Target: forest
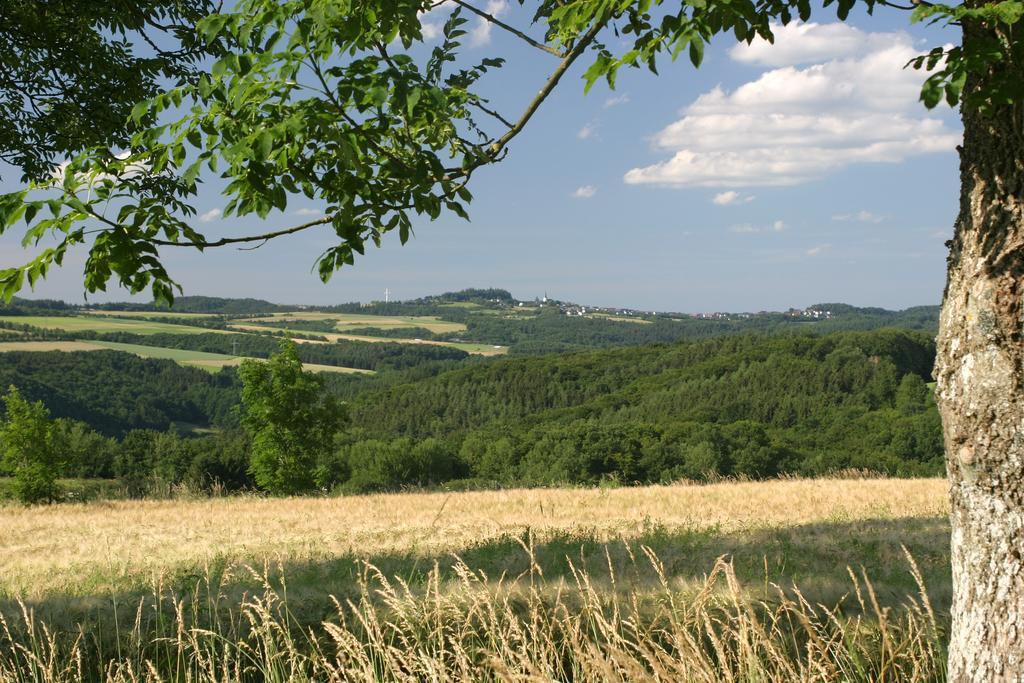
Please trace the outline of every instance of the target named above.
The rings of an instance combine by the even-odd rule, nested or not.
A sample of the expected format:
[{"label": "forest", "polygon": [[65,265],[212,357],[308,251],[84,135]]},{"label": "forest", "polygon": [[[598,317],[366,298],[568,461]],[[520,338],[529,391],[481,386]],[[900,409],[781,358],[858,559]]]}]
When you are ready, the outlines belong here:
[{"label": "forest", "polygon": [[[439,360],[406,367],[396,365],[373,376],[321,375],[324,391],[347,403],[348,421],[329,453],[320,456],[315,469],[315,491],[364,492],[442,486],[450,489],[531,486],[653,483],[737,476],[759,479],[784,474],[818,475],[852,468],[900,476],[940,475],[943,466],[940,424],[929,385],[935,349],[928,335],[903,329],[828,334],[740,335],[705,340],[498,360]],[[116,352],[0,353],[0,383],[17,386],[29,400],[41,399],[59,424],[62,476],[118,478],[134,496],[176,485],[234,490],[255,487],[250,468],[251,441],[239,425],[240,383],[236,369],[226,368],[215,374]],[[230,335],[210,335],[210,349],[230,345]],[[296,345],[303,355],[332,345]]]}]

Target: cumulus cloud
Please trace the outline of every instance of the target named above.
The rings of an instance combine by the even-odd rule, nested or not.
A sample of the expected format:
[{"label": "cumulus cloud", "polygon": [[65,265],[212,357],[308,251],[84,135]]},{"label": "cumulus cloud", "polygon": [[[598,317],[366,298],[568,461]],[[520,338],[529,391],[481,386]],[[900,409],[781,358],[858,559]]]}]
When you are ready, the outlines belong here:
[{"label": "cumulus cloud", "polygon": [[[85,188],[91,192],[92,188],[107,181],[117,181],[118,177],[111,174],[96,172],[91,172],[87,174],[79,174],[79,178],[82,182]],[[128,163],[118,176],[123,179],[130,179],[148,173],[152,166],[146,161]],[[54,186],[63,185],[71,160],[65,160],[52,169],[50,184]],[[125,160],[131,156],[131,150],[124,150],[113,155],[116,159]]]},{"label": "cumulus cloud", "polygon": [[878,223],[883,221],[884,217],[875,214],[865,209],[855,213],[837,214],[832,216],[832,221],[847,222]]},{"label": "cumulus cloud", "polygon": [[586,185],[579,187],[573,192],[571,196],[577,199],[588,199],[593,197],[597,193],[597,188],[592,185]]},{"label": "cumulus cloud", "polygon": [[432,6],[429,10],[419,12],[417,16],[420,22],[422,36],[426,42],[438,39],[442,34],[444,22],[452,8],[444,4]]},{"label": "cumulus cloud", "polygon": [[623,94],[609,97],[604,101],[603,106],[606,109],[621,105],[628,103],[630,99],[627,94]]},{"label": "cumulus cloud", "polygon": [[736,191],[727,191],[717,194],[713,197],[712,202],[717,205],[722,206],[743,203],[748,203],[754,200],[755,196],[749,195],[745,196]]},{"label": "cumulus cloud", "polygon": [[[472,47],[478,47],[486,45],[490,43],[493,24],[482,17],[477,17],[476,22],[473,27],[469,32],[469,45]],[[489,0],[483,10],[484,12],[496,18],[500,17],[508,10],[507,0]]]},{"label": "cumulus cloud", "polygon": [[742,63],[773,67],[788,66],[820,62],[833,59],[854,57],[868,50],[880,50],[892,45],[894,37],[904,38],[903,34],[879,33],[868,33],[845,23],[822,24],[793,22],[786,26],[772,25],[772,31],[775,37],[774,44],[757,37],[751,44],[739,43],[731,49],[730,55],[734,60]]},{"label": "cumulus cloud", "polygon": [[874,34],[838,25],[802,24],[776,28],[776,46],[755,44],[732,50],[732,57],[755,65],[776,66],[730,92],[719,86],[703,94],[681,112],[681,117],[654,136],[654,147],[672,153],[672,157],[655,164],[630,170],[625,177],[627,183],[687,187],[736,187],[793,185],[807,182],[855,163],[898,163],[911,156],[952,150],[961,137],[942,120],[921,110],[918,103],[921,75],[902,66],[918,53],[911,36],[903,32]]},{"label": "cumulus cloud", "polygon": [[421,32],[425,41],[429,41],[437,39],[441,34],[442,28],[439,24],[424,20],[421,18]]},{"label": "cumulus cloud", "polygon": [[728,228],[732,232],[742,234],[769,233],[777,233],[785,231],[787,227],[783,220],[774,220],[771,224],[758,226],[748,223],[739,224]]},{"label": "cumulus cloud", "polygon": [[208,223],[220,219],[222,216],[222,210],[219,208],[215,208],[200,215],[199,218],[200,222]]}]

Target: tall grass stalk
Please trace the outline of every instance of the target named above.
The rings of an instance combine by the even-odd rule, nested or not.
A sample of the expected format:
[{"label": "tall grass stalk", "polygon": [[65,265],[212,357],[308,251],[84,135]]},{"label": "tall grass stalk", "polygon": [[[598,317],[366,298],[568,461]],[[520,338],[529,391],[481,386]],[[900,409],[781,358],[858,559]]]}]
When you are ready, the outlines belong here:
[{"label": "tall grass stalk", "polygon": [[[851,571],[850,597],[837,605],[812,604],[798,589],[758,583],[753,592],[742,585],[730,561],[719,559],[696,587],[673,582],[653,550],[628,548],[632,564],[617,575],[609,556],[608,575],[597,578],[573,566],[568,579],[547,579],[536,560],[523,575],[490,577],[455,558],[450,573],[435,565],[419,588],[365,564],[352,598],[334,601],[330,617],[313,625],[292,611],[284,581],[269,581],[270,571],[253,572],[262,588],[240,597],[230,590],[227,576],[215,583],[209,578],[182,594],[156,586],[122,630],[80,627],[77,632],[55,632],[39,621],[29,606],[0,620],[0,683],[157,682],[223,683],[231,681],[605,681],[738,682],[851,681],[921,682],[945,680],[942,631],[912,557],[907,559],[920,590],[897,608],[881,608],[868,578]],[[640,569],[652,568],[658,581],[640,580]]]}]

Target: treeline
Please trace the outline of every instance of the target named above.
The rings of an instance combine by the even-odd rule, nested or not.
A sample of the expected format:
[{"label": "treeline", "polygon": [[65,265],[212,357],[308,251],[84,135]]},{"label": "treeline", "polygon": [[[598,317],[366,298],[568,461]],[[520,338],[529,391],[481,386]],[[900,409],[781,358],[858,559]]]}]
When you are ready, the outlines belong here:
[{"label": "treeline", "polygon": [[[297,351],[301,362],[306,363],[381,371],[398,370],[436,361],[462,361],[470,355],[458,348],[436,345],[417,345],[340,340],[333,343],[298,344]],[[76,333],[76,339],[92,338],[100,340],[258,358],[267,358],[279,348],[279,340],[273,337],[251,334],[222,334],[218,333],[182,334],[159,333],[150,335],[139,335],[127,333],[99,333],[84,335]]]},{"label": "treeline", "polygon": [[[183,296],[175,298],[172,311],[186,313],[203,313],[237,315],[257,315],[282,311],[294,310],[295,306],[275,304],[261,299],[245,298],[240,299],[202,296]],[[90,309],[97,310],[150,312],[157,311],[167,312],[169,309],[164,305],[153,302],[143,303],[120,302],[91,305]]]},{"label": "treeline", "polygon": [[140,358],[130,354],[114,351],[64,352],[33,352],[11,351],[0,353],[0,387],[17,386],[29,401],[41,400],[55,417],[81,421],[106,436],[121,436],[134,429],[167,430],[177,423],[203,427],[231,427],[238,424],[235,409],[239,400],[239,384],[235,370],[227,368],[215,374],[199,369],[182,367],[170,360]]},{"label": "treeline", "polygon": [[[486,485],[592,483],[608,478],[627,483],[727,475],[761,477],[787,473],[818,474],[845,468],[862,468],[895,475],[939,474],[943,469],[940,423],[927,383],[934,356],[934,343],[925,335],[897,331],[824,335],[728,337],[697,343],[497,361],[375,391],[366,388],[351,404],[354,441],[340,452],[337,469],[344,485],[354,481],[366,488],[397,486],[393,476],[370,485],[366,462],[395,460],[395,450],[407,450],[430,439],[434,470],[419,469],[406,484],[421,484],[438,477],[430,471],[445,472]],[[382,473],[379,463],[369,469]]]},{"label": "treeline", "polygon": [[[168,496],[182,490],[192,493],[219,491],[227,493],[255,489],[254,480],[250,473],[251,443],[244,431],[236,429],[196,436],[183,436],[173,431],[131,430],[118,439],[99,433],[83,422],[64,418],[52,419],[49,436],[52,459],[53,474],[56,478],[75,480],[77,485],[51,487],[51,500],[72,500],[90,496],[139,498]],[[0,477],[12,477],[17,473],[0,457]],[[0,486],[0,499],[18,494],[17,486]],[[104,487],[82,486],[83,480],[111,482]],[[38,497],[25,502],[43,502],[44,498]]]},{"label": "treeline", "polygon": [[880,309],[855,309],[847,306],[841,315],[830,319],[813,320],[781,314],[760,314],[746,318],[719,319],[652,317],[646,322],[626,322],[597,317],[567,316],[551,305],[531,316],[469,315],[462,320],[468,331],[449,335],[476,342],[508,346],[512,355],[539,355],[588,349],[700,340],[742,334],[827,334],[839,331],[868,330],[890,327],[934,333],[937,329],[938,307],[920,307],[897,312]]}]

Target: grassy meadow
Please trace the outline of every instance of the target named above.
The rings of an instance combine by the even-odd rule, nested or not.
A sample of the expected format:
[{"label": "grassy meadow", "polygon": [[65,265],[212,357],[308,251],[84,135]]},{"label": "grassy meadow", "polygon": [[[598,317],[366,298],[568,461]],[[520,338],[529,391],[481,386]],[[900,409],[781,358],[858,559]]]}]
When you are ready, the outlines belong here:
[{"label": "grassy meadow", "polygon": [[[46,341],[0,342],[0,352],[13,351],[33,351],[37,352],[50,351],[89,351],[110,350],[121,351],[145,358],[171,359],[180,365],[195,367],[213,372],[218,371],[221,367],[239,365],[245,358],[216,353],[113,342],[88,340],[90,341]],[[362,373],[373,374],[373,370],[368,370],[318,364],[304,364],[305,369],[314,372]]]},{"label": "grassy meadow", "polygon": [[308,312],[302,311],[290,312],[276,313],[270,316],[250,318],[251,322],[266,322],[287,324],[288,320],[303,321],[337,320],[336,329],[342,332],[348,329],[371,327],[382,329],[424,328],[436,333],[460,332],[466,330],[466,326],[461,323],[442,320],[434,316],[390,316],[370,314],[338,313]]},{"label": "grassy meadow", "polygon": [[219,331],[214,329],[161,322],[157,319],[144,320],[98,314],[79,316],[0,316],[0,322],[24,325],[51,330],[59,330],[72,333],[76,332],[91,331],[100,333],[121,332],[144,335],[161,333],[180,334],[201,334]]},{"label": "grassy meadow", "polygon": [[[346,340],[379,343],[419,344],[443,346],[459,349],[471,354],[489,356],[502,355],[508,353],[508,348],[503,346],[466,342],[437,341],[412,338],[398,338],[316,331],[310,333],[323,338],[330,342],[342,341]],[[247,332],[264,332],[268,331],[289,332],[287,326],[283,324],[279,327],[241,323],[232,323],[228,325],[229,330]],[[294,341],[301,343],[324,343],[317,340],[307,340],[299,338]],[[376,318],[380,316],[363,316],[367,318]]]},{"label": "grassy meadow", "polygon": [[830,479],[598,489],[554,489],[273,499],[246,497],[158,501],[118,501],[36,508],[0,506],[0,614],[0,681],[14,680],[13,667],[28,667],[38,680],[615,680],[715,681],[942,680],[943,638],[950,592],[946,487],[944,480]]}]

